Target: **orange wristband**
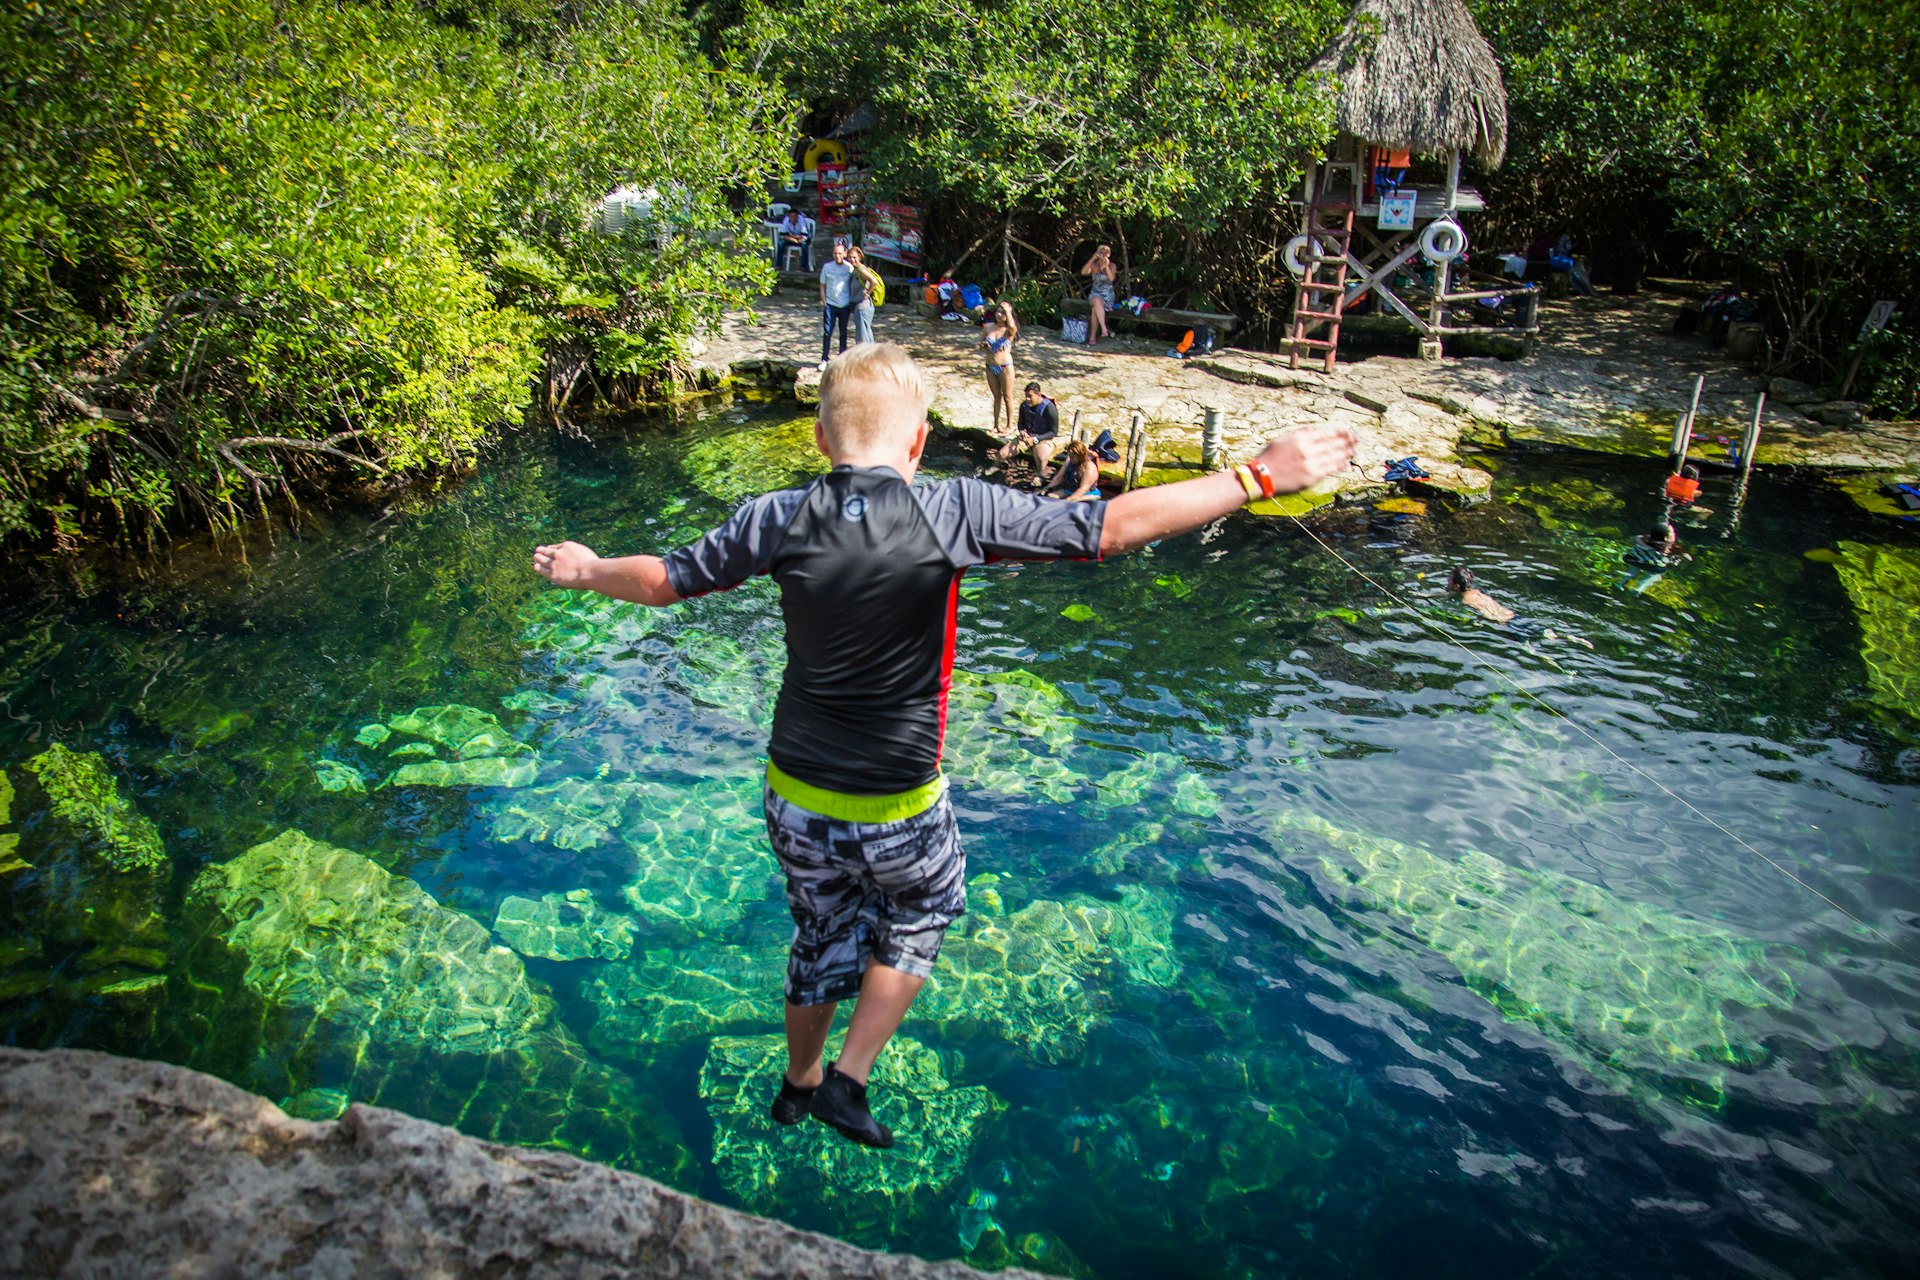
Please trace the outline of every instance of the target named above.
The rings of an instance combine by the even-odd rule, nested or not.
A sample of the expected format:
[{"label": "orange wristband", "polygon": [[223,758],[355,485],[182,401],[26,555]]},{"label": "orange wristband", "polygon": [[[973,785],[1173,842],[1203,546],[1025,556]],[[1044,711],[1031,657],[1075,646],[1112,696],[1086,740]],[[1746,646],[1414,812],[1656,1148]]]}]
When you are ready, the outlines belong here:
[{"label": "orange wristband", "polygon": [[1269,468],[1258,457],[1244,464],[1258,482],[1262,498],[1271,499],[1275,496],[1275,481]]}]

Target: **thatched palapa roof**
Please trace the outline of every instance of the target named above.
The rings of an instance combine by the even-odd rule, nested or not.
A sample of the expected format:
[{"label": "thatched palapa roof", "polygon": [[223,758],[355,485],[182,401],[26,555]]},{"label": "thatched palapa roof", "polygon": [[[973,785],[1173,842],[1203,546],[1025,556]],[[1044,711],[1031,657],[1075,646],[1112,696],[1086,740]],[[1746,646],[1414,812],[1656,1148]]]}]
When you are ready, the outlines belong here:
[{"label": "thatched palapa roof", "polygon": [[1336,116],[1339,129],[1373,144],[1409,149],[1422,155],[1459,150],[1471,153],[1482,166],[1492,168],[1503,160],[1507,137],[1507,104],[1503,81],[1494,54],[1461,0],[1357,0],[1345,25],[1310,70],[1331,76],[1338,84]]}]

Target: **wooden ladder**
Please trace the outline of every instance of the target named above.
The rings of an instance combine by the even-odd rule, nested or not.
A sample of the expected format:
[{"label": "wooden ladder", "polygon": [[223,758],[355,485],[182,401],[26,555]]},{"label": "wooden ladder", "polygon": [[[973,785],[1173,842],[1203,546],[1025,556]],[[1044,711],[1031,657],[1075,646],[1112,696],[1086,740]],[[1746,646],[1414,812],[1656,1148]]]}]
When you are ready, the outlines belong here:
[{"label": "wooden ladder", "polygon": [[[1335,365],[1347,277],[1347,263],[1353,228],[1354,208],[1350,202],[1326,200],[1323,194],[1307,207],[1305,269],[1298,284],[1293,315],[1290,368],[1299,369],[1303,351],[1317,352],[1324,361],[1323,372],[1331,373]],[[1323,325],[1326,331],[1320,336],[1308,336]]]}]

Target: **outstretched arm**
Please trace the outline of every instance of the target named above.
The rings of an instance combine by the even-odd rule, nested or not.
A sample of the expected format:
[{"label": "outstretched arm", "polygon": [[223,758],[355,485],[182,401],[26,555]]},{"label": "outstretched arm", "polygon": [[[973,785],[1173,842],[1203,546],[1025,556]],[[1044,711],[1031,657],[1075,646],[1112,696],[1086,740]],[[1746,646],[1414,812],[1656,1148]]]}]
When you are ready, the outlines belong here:
[{"label": "outstretched arm", "polygon": [[[1103,557],[1122,553],[1172,535],[1195,529],[1243,505],[1248,498],[1237,478],[1229,471],[1166,485],[1134,490],[1107,503],[1100,548]],[[1352,429],[1321,426],[1298,429],[1271,441],[1259,456],[1274,477],[1276,495],[1297,492],[1345,469],[1351,462],[1358,440]]]},{"label": "outstretched arm", "polygon": [[594,591],[615,599],[656,606],[672,605],[683,599],[669,583],[663,560],[656,556],[640,555],[603,559],[581,543],[567,542],[536,547],[533,556],[534,569],[556,585],[569,589]]}]

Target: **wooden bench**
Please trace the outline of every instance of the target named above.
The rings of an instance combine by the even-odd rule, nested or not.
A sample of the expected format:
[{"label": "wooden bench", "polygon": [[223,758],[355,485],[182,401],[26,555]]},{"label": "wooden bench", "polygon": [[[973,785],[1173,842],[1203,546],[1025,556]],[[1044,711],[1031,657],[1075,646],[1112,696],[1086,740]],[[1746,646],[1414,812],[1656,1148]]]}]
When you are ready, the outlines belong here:
[{"label": "wooden bench", "polygon": [[[1107,308],[1107,315],[1111,321],[1129,321],[1185,330],[1205,325],[1221,336],[1233,333],[1240,324],[1239,317],[1229,314],[1151,307],[1138,316],[1123,308],[1116,306]],[[1059,309],[1063,316],[1086,317],[1090,315],[1090,301],[1083,298],[1068,298],[1061,301]]]}]

